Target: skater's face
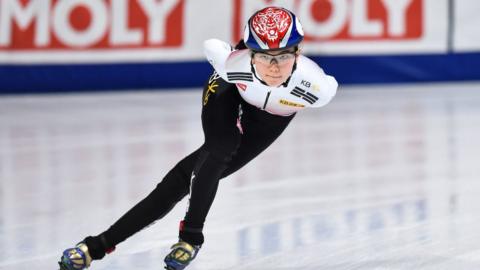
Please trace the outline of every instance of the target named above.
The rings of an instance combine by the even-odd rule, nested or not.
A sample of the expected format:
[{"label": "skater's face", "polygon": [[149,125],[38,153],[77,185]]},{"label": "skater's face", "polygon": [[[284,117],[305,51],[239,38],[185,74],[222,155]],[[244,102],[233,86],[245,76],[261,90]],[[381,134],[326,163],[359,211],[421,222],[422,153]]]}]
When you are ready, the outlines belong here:
[{"label": "skater's face", "polygon": [[298,53],[293,48],[287,50],[264,52],[252,52],[252,64],[255,64],[257,74],[267,85],[277,87],[284,83],[288,79],[292,72],[293,67],[297,57],[298,57]]}]

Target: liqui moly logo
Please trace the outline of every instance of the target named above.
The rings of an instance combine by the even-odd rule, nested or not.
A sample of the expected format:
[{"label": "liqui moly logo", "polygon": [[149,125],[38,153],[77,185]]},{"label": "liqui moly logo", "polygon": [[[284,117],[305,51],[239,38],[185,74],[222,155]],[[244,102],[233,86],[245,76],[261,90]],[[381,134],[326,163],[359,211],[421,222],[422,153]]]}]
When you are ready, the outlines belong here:
[{"label": "liqui moly logo", "polygon": [[418,39],[422,37],[424,25],[423,14],[423,0],[282,0],[260,1],[234,0],[233,40],[237,41],[242,37],[243,29],[245,23],[251,14],[267,5],[282,6],[294,12],[300,20],[304,28],[306,42],[323,40],[341,41],[384,40],[405,40]]},{"label": "liqui moly logo", "polygon": [[87,49],[91,51],[99,50],[176,47],[182,45],[184,0],[39,0],[0,0],[0,51],[33,51],[40,52],[60,50],[74,51]]}]

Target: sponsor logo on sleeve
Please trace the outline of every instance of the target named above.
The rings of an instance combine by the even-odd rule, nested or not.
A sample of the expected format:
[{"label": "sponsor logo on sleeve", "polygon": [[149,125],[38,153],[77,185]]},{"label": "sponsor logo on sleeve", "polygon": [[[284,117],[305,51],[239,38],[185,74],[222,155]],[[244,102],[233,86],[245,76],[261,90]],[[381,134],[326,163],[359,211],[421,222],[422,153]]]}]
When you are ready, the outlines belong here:
[{"label": "sponsor logo on sleeve", "polygon": [[218,85],[217,81],[220,77],[215,71],[210,77],[208,83],[207,88],[205,91],[204,97],[203,100],[203,104],[204,106],[208,103],[210,95],[215,94],[216,92],[216,88],[220,85]]},{"label": "sponsor logo on sleeve", "polygon": [[310,88],[311,84],[309,81],[303,80],[301,81],[301,85],[306,86],[304,87]]},{"label": "sponsor logo on sleeve", "polygon": [[298,107],[301,108],[305,107],[305,105],[297,103],[283,99],[281,99],[280,98],[279,103],[286,106],[294,107]]}]

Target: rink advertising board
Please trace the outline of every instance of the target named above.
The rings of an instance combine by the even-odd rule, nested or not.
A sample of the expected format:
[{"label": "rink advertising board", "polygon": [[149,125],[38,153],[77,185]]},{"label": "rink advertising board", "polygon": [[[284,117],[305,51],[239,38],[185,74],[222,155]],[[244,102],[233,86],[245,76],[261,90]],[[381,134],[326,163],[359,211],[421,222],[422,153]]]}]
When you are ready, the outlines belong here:
[{"label": "rink advertising board", "polygon": [[[101,1],[70,0],[34,1],[3,0],[1,4],[0,49],[25,50],[31,49],[48,50],[75,48],[107,49],[112,48],[137,48],[179,46],[181,42],[183,28],[182,9],[183,1],[165,1],[157,2],[152,0],[130,1],[123,0]],[[50,3],[49,9],[44,7],[41,3]]]},{"label": "rink advertising board", "polygon": [[[0,0],[0,91],[24,91],[91,90],[100,89],[188,87],[201,85],[211,71],[202,54],[202,41],[214,37],[234,44],[242,37],[244,24],[253,12],[267,5],[282,6],[293,11],[301,20],[305,32],[304,53],[310,56],[342,82],[373,82],[448,79],[474,79],[479,74],[460,74],[448,70],[449,62],[477,61],[480,48],[480,36],[473,26],[479,19],[470,10],[480,9],[480,4],[474,0],[246,0],[206,0],[200,1],[167,0]],[[412,65],[423,72],[412,73]],[[48,80],[40,79],[39,75],[46,76]],[[362,74],[369,70],[376,71],[369,74]]]},{"label": "rink advertising board", "polygon": [[2,54],[1,61],[46,63],[50,62],[89,61],[93,63],[97,61],[114,61],[119,58],[137,60],[142,57],[131,56],[131,52],[138,52],[148,59],[149,49],[153,49],[159,52],[168,48],[176,48],[182,45],[185,28],[184,23],[184,0],[166,0],[162,1],[150,0],[111,0],[107,1],[89,0],[1,0],[0,5],[0,50]]}]

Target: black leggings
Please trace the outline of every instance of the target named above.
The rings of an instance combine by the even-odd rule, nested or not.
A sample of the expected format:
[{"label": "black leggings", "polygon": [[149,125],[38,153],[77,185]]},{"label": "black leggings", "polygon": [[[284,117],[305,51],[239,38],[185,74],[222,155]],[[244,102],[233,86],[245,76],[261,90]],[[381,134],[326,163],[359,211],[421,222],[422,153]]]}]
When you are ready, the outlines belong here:
[{"label": "black leggings", "polygon": [[196,245],[201,245],[204,241],[202,231],[205,220],[218,188],[219,180],[238,170],[267,148],[284,130],[295,115],[285,117],[273,115],[259,109],[247,103],[241,98],[235,85],[226,82],[214,74],[204,88],[202,99],[202,122],[205,138],[204,144],[198,149],[179,162],[164,178],[150,194],[131,209],[107,230],[102,234],[110,246],[114,246],[121,242],[150,224],[166,215],[180,200],[190,193],[189,205],[180,234],[181,239]]}]

